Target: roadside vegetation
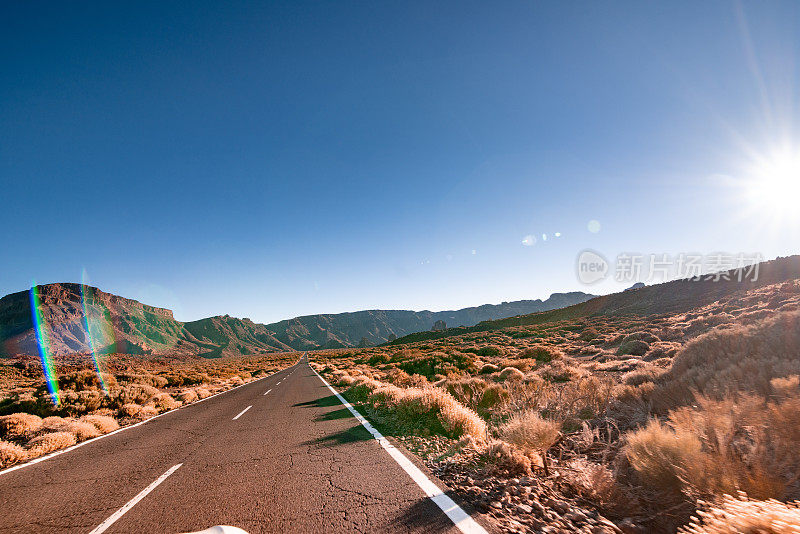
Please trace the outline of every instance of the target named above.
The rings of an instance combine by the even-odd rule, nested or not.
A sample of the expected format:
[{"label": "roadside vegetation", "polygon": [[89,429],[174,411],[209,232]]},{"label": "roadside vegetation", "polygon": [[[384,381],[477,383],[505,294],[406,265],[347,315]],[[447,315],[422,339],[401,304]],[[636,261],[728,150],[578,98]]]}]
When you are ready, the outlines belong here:
[{"label": "roadside vegetation", "polygon": [[295,352],[257,357],[207,360],[187,357],[150,359],[128,356],[109,356],[101,363],[105,372],[98,376],[91,360],[85,356],[58,359],[59,404],[54,404],[43,380],[40,362],[34,359],[21,358],[4,361],[0,368],[0,468],[8,467],[70,446],[191,403],[264,376],[294,363],[298,356]]},{"label": "roadside vegetation", "polygon": [[743,291],[686,313],[672,315],[587,317],[459,334],[405,344],[353,350],[319,351],[310,360],[359,410],[417,454],[467,502],[494,517],[505,531],[537,531],[547,526],[558,532],[678,532],[797,532],[800,479],[800,283],[794,281]]}]

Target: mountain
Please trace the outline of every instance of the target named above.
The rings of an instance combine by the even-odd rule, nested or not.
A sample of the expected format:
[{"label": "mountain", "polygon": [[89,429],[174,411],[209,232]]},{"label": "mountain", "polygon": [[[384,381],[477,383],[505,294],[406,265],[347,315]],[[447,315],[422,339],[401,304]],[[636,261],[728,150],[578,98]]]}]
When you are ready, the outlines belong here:
[{"label": "mountain", "polygon": [[[151,306],[90,287],[72,283],[58,283],[36,286],[40,313],[52,354],[60,355],[92,352],[149,355],[185,354],[212,357],[322,348],[335,348],[377,344],[418,331],[429,330],[438,320],[453,325],[471,326],[479,322],[565,306],[590,299],[592,295],[580,292],[554,294],[546,300],[528,300],[439,312],[390,310],[371,310],[348,313],[309,315],[266,325],[225,315],[188,322],[177,321],[170,310]],[[39,353],[31,306],[31,291],[23,291],[0,298],[0,356],[23,354],[34,355]]]},{"label": "mountain", "polygon": [[684,313],[718,301],[727,300],[730,306],[737,306],[737,296],[757,288],[800,279],[800,256],[796,255],[760,263],[753,271],[758,273],[755,280],[747,274],[747,270],[732,270],[716,275],[709,275],[696,279],[681,279],[653,285],[634,286],[622,292],[595,297],[580,303],[546,311],[480,322],[471,328],[454,328],[436,332],[419,332],[394,340],[392,345],[463,334],[467,331],[489,331],[508,327],[529,325],[594,316],[645,316]]}]

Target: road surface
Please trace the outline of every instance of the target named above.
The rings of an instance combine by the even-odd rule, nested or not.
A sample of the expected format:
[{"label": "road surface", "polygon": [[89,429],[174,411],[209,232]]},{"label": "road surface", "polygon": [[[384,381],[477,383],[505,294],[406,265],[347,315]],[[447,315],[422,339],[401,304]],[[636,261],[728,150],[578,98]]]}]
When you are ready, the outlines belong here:
[{"label": "road surface", "polygon": [[[32,465],[0,473],[0,532],[111,532],[174,533],[197,531],[216,525],[232,525],[250,532],[461,532],[435,502],[427,497],[419,485],[355,418],[307,364],[305,358],[294,366],[215,397],[165,414],[136,427],[120,431]],[[439,488],[447,489],[425,472]]]}]

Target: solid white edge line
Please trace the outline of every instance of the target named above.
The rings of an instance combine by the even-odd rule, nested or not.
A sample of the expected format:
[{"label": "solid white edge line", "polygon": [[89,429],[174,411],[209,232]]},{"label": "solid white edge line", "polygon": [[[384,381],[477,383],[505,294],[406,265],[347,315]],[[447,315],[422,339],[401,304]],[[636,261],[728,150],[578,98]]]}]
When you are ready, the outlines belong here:
[{"label": "solid white edge line", "polygon": [[264,377],[246,383],[214,394],[194,402],[160,414],[134,424],[124,426],[118,429],[103,435],[78,443],[74,445],[28,461],[24,463],[9,467],[0,471],[0,476],[41,462],[71,451],[93,442],[136,427],[143,425],[161,417],[201,403],[221,395],[231,392],[235,390],[274,376],[286,369],[282,369]]},{"label": "solid white edge line", "polygon": [[311,368],[316,375],[366,429],[423,491],[448,517],[463,534],[487,534],[486,530],[449,497],[398,449],[376,429],[338,392],[315,370]]},{"label": "solid white edge line", "polygon": [[100,534],[105,531],[141,500],[151,492],[167,478],[179,468],[183,464],[177,464],[168,470],[128,502],[89,533],[90,534]]},{"label": "solid white edge line", "polygon": [[238,419],[251,408],[252,408],[252,405],[249,405],[231,420],[236,420]]}]

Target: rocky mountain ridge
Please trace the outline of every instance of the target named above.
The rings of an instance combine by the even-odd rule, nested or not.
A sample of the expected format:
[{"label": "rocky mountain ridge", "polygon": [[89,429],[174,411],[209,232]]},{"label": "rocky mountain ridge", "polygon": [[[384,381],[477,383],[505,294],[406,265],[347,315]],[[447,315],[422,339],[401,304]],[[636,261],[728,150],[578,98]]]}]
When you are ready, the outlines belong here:
[{"label": "rocky mountain ridge", "polygon": [[[225,315],[187,322],[177,321],[170,310],[151,306],[90,287],[72,283],[59,283],[37,286],[41,315],[52,354],[59,355],[91,352],[148,355],[186,354],[208,357],[244,355],[323,348],[353,347],[362,344],[378,344],[419,331],[428,330],[440,320],[452,325],[470,326],[482,321],[562,307],[589,299],[592,295],[580,292],[554,294],[546,300],[528,300],[439,312],[394,310],[371,310],[333,314],[321,314],[298,317],[266,325]],[[22,291],[0,298],[0,356],[35,355],[39,351],[31,308],[31,291]]]}]

